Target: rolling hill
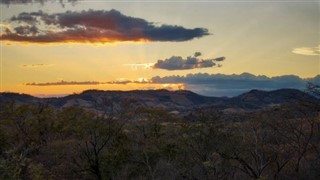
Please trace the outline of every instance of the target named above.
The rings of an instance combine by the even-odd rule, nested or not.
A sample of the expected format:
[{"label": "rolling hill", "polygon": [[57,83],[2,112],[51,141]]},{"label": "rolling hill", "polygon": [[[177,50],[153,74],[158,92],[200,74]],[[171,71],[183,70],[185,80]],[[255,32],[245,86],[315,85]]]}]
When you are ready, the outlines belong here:
[{"label": "rolling hill", "polygon": [[281,89],[272,91],[253,90],[235,97],[228,98],[226,97],[210,97],[204,96],[185,90],[174,91],[162,90],[145,90],[123,91],[112,91],[88,90],[81,93],[58,98],[39,98],[24,94],[8,93],[0,93],[0,102],[5,103],[5,102],[14,101],[18,104],[33,104],[46,102],[50,105],[56,108],[60,108],[74,106],[87,109],[99,110],[105,106],[112,104],[115,108],[119,108],[126,103],[136,106],[140,105],[146,107],[163,108],[171,111],[175,110],[180,112],[189,110],[193,108],[212,107],[224,110],[225,109],[252,110],[284,104],[294,103],[309,102],[319,104],[320,101],[304,92],[294,89]]}]

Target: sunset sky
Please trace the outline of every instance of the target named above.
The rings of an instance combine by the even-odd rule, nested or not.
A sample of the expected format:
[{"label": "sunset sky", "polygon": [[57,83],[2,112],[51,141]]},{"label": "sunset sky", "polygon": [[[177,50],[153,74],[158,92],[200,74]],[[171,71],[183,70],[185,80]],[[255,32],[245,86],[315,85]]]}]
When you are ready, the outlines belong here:
[{"label": "sunset sky", "polygon": [[61,95],[75,93],[88,89],[117,90],[148,89],[187,89],[202,94],[212,96],[235,95],[250,89],[304,88],[306,81],[319,83],[320,65],[320,5],[319,1],[296,0],[266,1],[262,0],[248,1],[236,0],[217,1],[213,0],[201,1],[130,0],[125,1],[89,0],[65,0],[61,1],[45,0],[40,3],[36,0],[1,0],[1,92],[16,92],[42,96]]}]

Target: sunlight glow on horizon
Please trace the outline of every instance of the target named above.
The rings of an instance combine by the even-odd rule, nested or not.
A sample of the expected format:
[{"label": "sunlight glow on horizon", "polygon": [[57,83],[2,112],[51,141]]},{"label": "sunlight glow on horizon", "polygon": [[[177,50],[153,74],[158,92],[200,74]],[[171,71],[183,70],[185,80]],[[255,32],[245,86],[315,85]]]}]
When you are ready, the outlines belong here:
[{"label": "sunlight glow on horizon", "polygon": [[181,83],[171,84],[156,84],[154,83],[150,84],[144,83],[146,84],[140,83],[129,83],[124,85],[122,84],[108,84],[86,85],[68,85],[58,86],[60,85],[52,86],[29,86],[25,88],[24,89],[25,85],[21,85],[15,86],[15,90],[13,91],[4,91],[2,92],[7,92],[18,93],[29,94],[38,97],[51,97],[63,95],[62,96],[73,94],[75,93],[78,94],[86,90],[94,89],[95,90],[101,90],[110,91],[117,90],[121,91],[142,90],[156,90],[160,89],[175,90],[183,90],[185,89],[185,85]]},{"label": "sunlight glow on horizon", "polygon": [[[103,37],[94,37],[87,39],[83,36],[79,36],[77,40],[67,38],[60,42],[43,43],[26,41],[22,42],[1,40],[2,73],[2,92],[9,91],[32,94],[68,94],[98,87],[103,90],[129,90],[153,88],[150,79],[154,77],[179,76],[202,73],[231,75],[247,72],[256,76],[261,75],[272,77],[286,75],[294,75],[303,78],[312,78],[320,74],[319,35],[319,10],[317,6],[320,2],[300,2],[296,3],[268,2],[260,3],[240,2],[234,3],[216,2],[192,2],[176,6],[166,3],[157,3],[129,2],[124,4],[115,2],[109,3],[98,1],[94,3],[82,3],[78,5],[62,7],[59,3],[46,3],[42,5],[29,4],[25,6],[13,4],[9,6],[1,5],[3,17],[0,26],[2,35],[8,28],[12,32],[17,33],[15,28],[20,26],[20,37],[29,32],[31,27],[39,25],[25,22],[16,22],[12,25],[9,19],[17,16],[23,12],[44,12],[61,16],[67,21],[60,26],[56,24],[54,28],[73,25],[74,22],[66,17],[67,11],[80,13],[85,12],[94,14],[100,11],[106,13],[117,14],[135,22],[143,22],[141,26],[146,32],[153,26],[157,28],[150,35],[159,39],[158,41],[149,39],[142,36],[134,40],[119,40]],[[172,60],[170,66],[176,66],[174,70],[152,68],[158,61],[169,59],[174,56],[179,56],[185,59],[195,52],[200,52],[203,56],[202,60],[220,57],[226,57],[221,66],[215,65],[210,67],[179,70],[179,62]],[[191,31],[185,31],[186,35],[190,33],[198,32],[197,28],[207,29],[209,35],[198,34],[190,39],[182,39],[178,30],[183,29]],[[84,82],[88,80],[92,82],[103,82],[98,85],[76,85],[54,86],[54,83],[62,80],[68,82]],[[82,19],[82,15],[79,21],[86,23],[83,27],[96,28],[101,25]],[[29,86],[23,85],[31,82],[38,83],[53,83],[53,86]],[[156,84],[154,88],[168,88],[179,89],[177,85]],[[126,21],[120,23],[119,28],[124,31],[128,27],[136,27]],[[189,60],[188,67],[197,67],[193,61]],[[177,33],[166,33],[173,29],[177,29]],[[162,35],[171,40],[161,41]],[[183,88],[189,88],[185,84],[181,83]],[[121,31],[115,28],[117,34]],[[127,83],[131,81],[141,83]]]}]

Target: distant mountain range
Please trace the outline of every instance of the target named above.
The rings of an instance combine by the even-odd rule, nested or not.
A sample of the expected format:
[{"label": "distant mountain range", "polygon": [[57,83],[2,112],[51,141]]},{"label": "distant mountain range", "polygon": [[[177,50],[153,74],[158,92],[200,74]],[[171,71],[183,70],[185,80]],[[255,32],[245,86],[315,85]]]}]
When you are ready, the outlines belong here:
[{"label": "distant mountain range", "polygon": [[85,91],[80,94],[75,94],[58,98],[39,98],[24,94],[10,93],[0,93],[0,103],[5,103],[9,101],[13,101],[17,104],[36,104],[40,102],[45,102],[56,108],[60,108],[73,106],[87,109],[100,110],[105,106],[109,106],[111,105],[116,108],[120,108],[126,103],[136,106],[140,105],[140,106],[156,108],[163,108],[167,110],[179,112],[185,112],[193,108],[210,107],[223,110],[238,110],[247,111],[265,108],[279,105],[306,102],[320,104],[320,100],[302,91],[294,89],[278,89],[280,90],[269,91],[253,90],[235,97],[228,98],[226,97],[210,97],[204,96],[185,90],[174,91],[162,90],[145,90],[123,91],[111,91],[89,90]]}]

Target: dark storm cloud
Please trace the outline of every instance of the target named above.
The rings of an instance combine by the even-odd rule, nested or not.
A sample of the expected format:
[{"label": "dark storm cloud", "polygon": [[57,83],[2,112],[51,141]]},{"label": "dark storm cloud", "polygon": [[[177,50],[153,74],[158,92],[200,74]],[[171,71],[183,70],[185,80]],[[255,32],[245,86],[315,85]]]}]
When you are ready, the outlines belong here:
[{"label": "dark storm cloud", "polygon": [[9,20],[12,21],[16,21],[20,23],[23,22],[28,24],[32,24],[32,25],[38,22],[37,17],[41,15],[39,14],[42,14],[42,11],[38,11],[40,12],[26,13],[24,12],[19,14],[18,16],[14,16]]},{"label": "dark storm cloud", "polygon": [[35,26],[19,26],[13,29],[16,31],[16,34],[21,35],[25,35],[29,34],[34,35],[38,33],[39,33],[38,28]]},{"label": "dark storm cloud", "polygon": [[206,29],[202,28],[187,29],[183,27],[179,26],[163,25],[157,28],[154,26],[145,27],[144,33],[146,37],[150,37],[150,39],[157,41],[185,41],[190,40],[197,37],[201,37],[205,35],[209,35],[208,31]]},{"label": "dark storm cloud", "polygon": [[[64,13],[48,14],[41,11],[29,13],[21,13],[17,16],[12,17],[10,20],[11,23],[25,23],[36,27],[40,29],[41,33],[35,34],[31,32],[28,34],[21,34],[16,30],[13,32],[8,32],[1,35],[2,40],[36,43],[59,43],[63,42],[94,43],[104,43],[130,41],[186,41],[205,36],[209,34],[207,29],[201,28],[188,29],[181,26],[173,25],[162,25],[158,26],[153,23],[140,18],[137,18],[124,15],[116,10],[105,11],[91,10],[86,11],[74,12],[68,11]],[[15,28],[22,29],[20,24],[19,25]],[[44,24],[41,27],[40,24]],[[208,64],[208,62],[203,63]]]},{"label": "dark storm cloud", "polygon": [[248,73],[244,73],[239,75],[232,74],[234,75],[198,73],[200,74],[189,74],[185,76],[171,76],[161,77],[157,76],[152,78],[151,81],[153,83],[183,83],[186,85],[186,89],[191,90],[200,94],[212,96],[232,96],[241,94],[252,89],[271,90],[285,88],[305,89],[307,82],[320,82],[320,75],[313,78],[303,79],[297,76],[293,75],[288,75],[272,77],[262,76],[256,76]]},{"label": "dark storm cloud", "polygon": [[200,52],[195,52],[194,55],[194,57],[197,57],[202,55],[202,53]]},{"label": "dark storm cloud", "polygon": [[225,59],[225,57],[217,57],[219,58],[215,58],[214,60],[220,62],[220,61],[224,61]]},{"label": "dark storm cloud", "polygon": [[153,68],[157,69],[174,70],[186,70],[200,68],[205,68],[212,67],[218,65],[214,62],[218,61],[222,61],[226,58],[222,57],[214,59],[203,59],[197,58],[202,55],[201,54],[200,52],[196,52],[193,57],[190,56],[185,59],[180,56],[173,56],[167,59],[162,60],[158,60],[157,63],[154,64]]}]

